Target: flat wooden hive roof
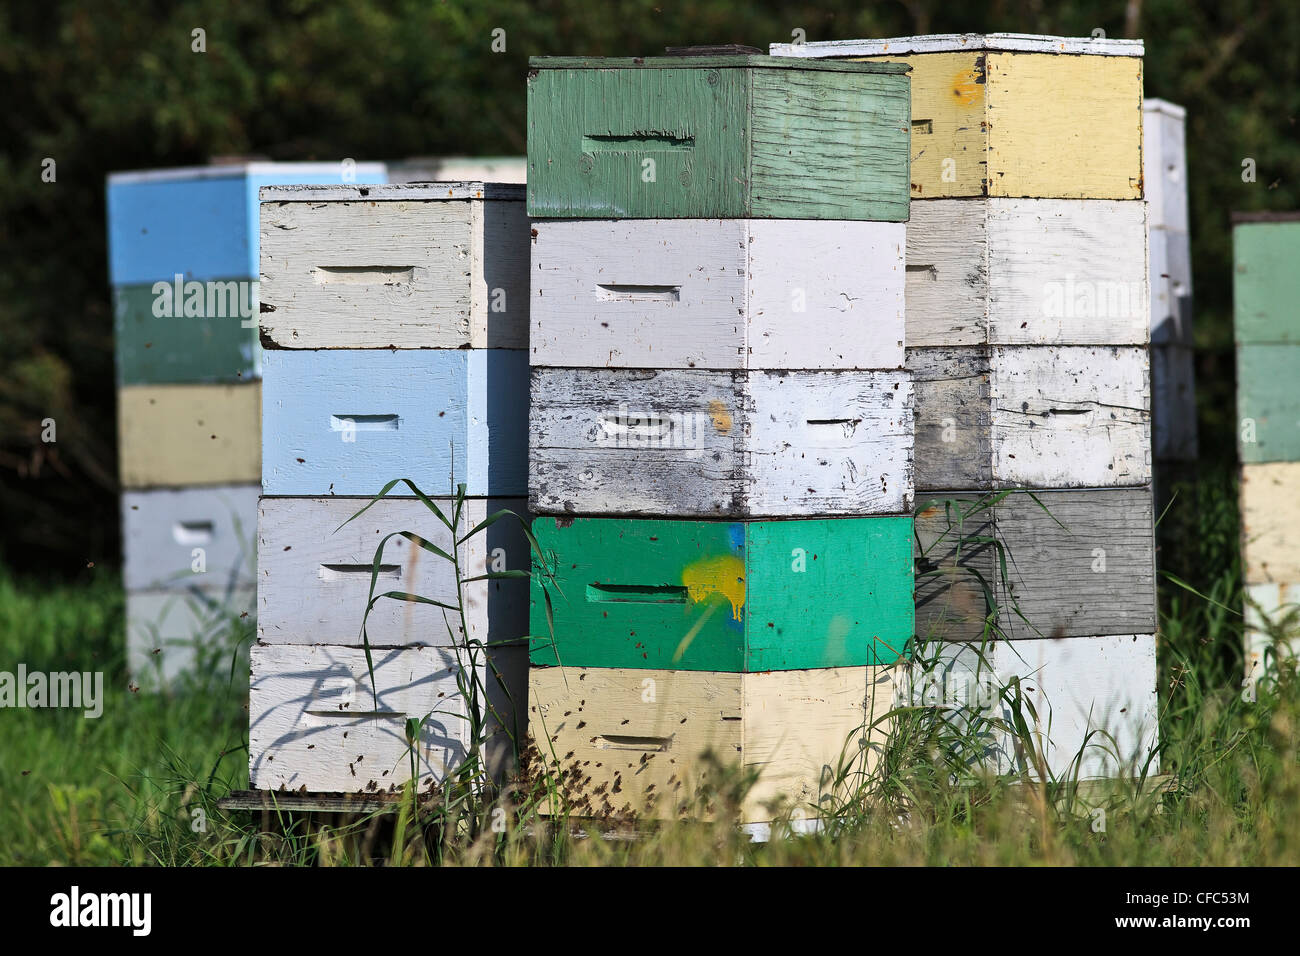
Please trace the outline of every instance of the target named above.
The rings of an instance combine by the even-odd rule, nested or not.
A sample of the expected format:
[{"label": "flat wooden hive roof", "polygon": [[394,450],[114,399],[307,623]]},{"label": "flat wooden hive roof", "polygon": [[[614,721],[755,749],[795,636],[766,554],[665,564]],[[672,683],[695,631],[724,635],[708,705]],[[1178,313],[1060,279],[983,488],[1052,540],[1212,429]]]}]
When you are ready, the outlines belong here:
[{"label": "flat wooden hive roof", "polygon": [[[108,175],[108,182],[113,185],[120,185],[144,182],[187,181],[228,178],[239,176],[275,175],[279,176],[291,174],[317,175],[338,173],[342,167],[339,162],[250,162],[161,169],[115,172]],[[366,175],[384,174],[386,170],[385,164],[381,162],[360,162],[355,165],[356,172]]]},{"label": "flat wooden hive roof", "polygon": [[530,70],[549,69],[665,69],[673,68],[720,69],[724,68],[765,69],[828,70],[834,72],[860,72],[890,74],[905,73],[911,69],[907,64],[881,63],[855,63],[794,61],[790,56],[729,54],[713,56],[669,56],[624,58],[546,57],[530,57],[529,65]]},{"label": "flat wooden hive roof", "polygon": [[486,199],[524,201],[526,185],[519,183],[499,183],[475,181],[449,182],[354,185],[337,184],[319,185],[282,185],[260,187],[259,196],[262,202],[382,201],[418,201]]},{"label": "flat wooden hive roof", "polygon": [[841,40],[808,42],[802,44],[776,43],[770,45],[769,52],[774,56],[791,57],[824,58],[972,51],[1102,55],[1142,57],[1145,48],[1142,40],[1082,37],[1076,38],[1004,33],[992,34],[954,34],[874,39]]}]

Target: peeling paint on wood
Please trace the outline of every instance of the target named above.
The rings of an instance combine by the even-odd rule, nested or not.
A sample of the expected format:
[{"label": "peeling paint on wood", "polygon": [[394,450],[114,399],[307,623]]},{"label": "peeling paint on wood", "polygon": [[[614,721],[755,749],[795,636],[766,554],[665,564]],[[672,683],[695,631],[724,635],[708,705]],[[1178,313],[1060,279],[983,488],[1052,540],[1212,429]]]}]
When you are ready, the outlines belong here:
[{"label": "peeling paint on wood", "polygon": [[[535,519],[534,531],[546,557],[546,568],[534,568],[530,626],[533,664],[730,671],[784,670],[895,662],[912,634],[911,516],[867,518],[734,522],[643,519]],[[545,583],[556,629],[552,635],[547,622]]]},{"label": "peeling paint on wood", "polygon": [[907,349],[907,360],[916,393],[917,490],[1013,488],[1060,488],[1142,486],[1151,480],[1149,357],[1142,347],[1028,347]]},{"label": "peeling paint on wood", "polygon": [[754,369],[886,369],[902,367],[904,324],[904,224],[825,220],[657,219],[649,220],[535,220],[532,255],[531,358],[534,365],[574,367]]},{"label": "peeling paint on wood", "polygon": [[[460,184],[387,186],[378,199],[379,189],[350,190],[368,197],[349,201],[333,197],[350,193],[344,189],[266,189],[261,209],[262,335],[278,348],[525,348],[528,323],[528,225],[521,186],[511,188],[512,200],[478,198],[484,190],[459,189]],[[320,198],[312,203],[296,199],[303,192]]]},{"label": "peeling paint on wood", "polygon": [[719,782],[710,769],[731,766],[758,773],[757,784],[747,793],[740,811],[742,823],[772,820],[772,801],[782,801],[797,819],[814,816],[836,796],[832,782],[841,768],[869,771],[879,758],[890,723],[882,719],[894,706],[894,678],[891,669],[882,667],[841,667],[757,674],[558,667],[531,669],[530,678],[529,733],[554,770],[577,769],[583,784],[574,795],[577,816],[601,816],[629,812],[660,819],[713,817],[712,809],[696,804],[696,794]]},{"label": "peeling paint on wood", "polygon": [[535,513],[657,515],[693,517],[895,514],[909,511],[912,492],[912,388],[905,371],[726,372],[701,370],[533,369],[530,423],[530,507]]},{"label": "peeling paint on wood", "polygon": [[907,230],[907,347],[974,345],[1139,345],[1147,343],[1149,331],[1145,205],[1141,203],[1099,200],[1009,199],[955,199],[916,203]]}]

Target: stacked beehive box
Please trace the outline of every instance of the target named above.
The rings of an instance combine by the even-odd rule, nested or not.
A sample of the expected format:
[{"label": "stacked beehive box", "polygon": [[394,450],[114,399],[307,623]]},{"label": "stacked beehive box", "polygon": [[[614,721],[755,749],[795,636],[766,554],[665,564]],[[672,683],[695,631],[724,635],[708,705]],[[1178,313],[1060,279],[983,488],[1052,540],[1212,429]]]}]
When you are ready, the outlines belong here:
[{"label": "stacked beehive box", "polygon": [[525,157],[417,157],[388,163],[388,182],[395,183],[466,181],[489,181],[497,183],[525,183],[526,163]]},{"label": "stacked beehive box", "polygon": [[903,256],[906,220],[908,95],[905,68],[892,64],[824,64],[738,54],[609,60],[535,58],[529,78],[528,191],[532,230],[530,502],[544,559],[534,569],[529,729],[544,762],[570,785],[578,815],[707,813],[692,798],[711,773],[705,753],[761,774],[740,811],[745,824],[765,828],[779,799],[801,817],[833,789],[836,766],[858,767],[881,731],[864,728],[892,707],[891,672],[911,634],[912,404],[903,351]]},{"label": "stacked beehive box", "polygon": [[1180,463],[1195,462],[1198,452],[1192,323],[1192,294],[1184,108],[1160,99],[1146,99],[1143,104],[1144,122],[1143,150],[1145,191],[1148,199],[1148,236],[1151,318],[1151,358],[1153,441],[1154,459],[1167,480],[1181,475]]},{"label": "stacked beehive box", "polygon": [[259,449],[261,359],[257,331],[257,189],[263,184],[293,182],[338,182],[347,174],[362,182],[382,182],[383,165],[251,163],[110,175],[107,186],[110,277],[113,288],[118,394],[119,450],[129,668],[136,681],[168,682],[194,661],[198,646],[227,630],[232,617],[252,611],[254,571],[252,536],[256,513]]},{"label": "stacked beehive box", "polygon": [[[528,568],[528,549],[521,522],[507,517],[475,535],[470,532],[501,508],[523,513],[526,478],[528,226],[522,185],[476,183],[268,189],[262,192],[262,338],[265,345],[262,489],[258,521],[258,644],[253,648],[250,702],[250,778],[253,788],[321,793],[392,790],[410,779],[412,751],[421,790],[440,781],[472,753],[483,753],[498,772],[514,750],[514,711],[526,694],[527,583],[521,580],[481,579],[487,573]],[[403,484],[350,522],[390,481],[406,478],[433,500],[455,531]],[[380,598],[361,633],[373,577],[377,594],[417,595],[434,603]],[[487,718],[482,733],[472,732],[471,707]],[[407,741],[408,720],[421,722],[414,748]],[[460,485],[467,496],[458,515],[454,495]],[[439,552],[432,551],[398,532],[411,532]]]},{"label": "stacked beehive box", "polygon": [[[903,61],[912,66],[912,205],[907,254],[907,362],[915,386],[918,565],[917,635],[955,643],[942,647],[948,694],[968,702],[978,693],[978,645],[1001,685],[1015,678],[1040,717],[1038,744],[1053,774],[1069,774],[1091,728],[1110,732],[1115,740],[1096,734],[1076,771],[1083,777],[1142,771],[1155,745],[1155,603],[1151,467],[1146,225],[1142,172],[1142,43],[1138,41],[966,35],[775,45],[772,52],[791,56]],[[989,751],[994,766],[1024,765],[1013,740],[1001,739]]]},{"label": "stacked beehive box", "polygon": [[1274,637],[1281,640],[1280,654],[1294,653],[1300,646],[1300,386],[1296,371],[1300,366],[1300,324],[1295,303],[1300,300],[1300,213],[1259,213],[1234,216],[1234,317],[1237,364],[1243,566],[1246,595],[1246,679],[1252,682],[1272,666],[1268,655],[1274,650]]}]

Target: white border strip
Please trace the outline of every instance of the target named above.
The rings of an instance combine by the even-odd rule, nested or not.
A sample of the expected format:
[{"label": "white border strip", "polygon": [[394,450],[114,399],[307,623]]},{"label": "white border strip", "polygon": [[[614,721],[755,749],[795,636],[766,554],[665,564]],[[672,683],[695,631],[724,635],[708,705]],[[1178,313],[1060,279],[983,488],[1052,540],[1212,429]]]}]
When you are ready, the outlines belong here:
[{"label": "white border strip", "polygon": [[828,58],[858,56],[903,55],[926,53],[971,51],[1014,52],[1124,56],[1144,56],[1143,40],[1083,37],[1078,38],[1002,33],[998,34],[955,34],[873,39],[818,41],[799,44],[775,43],[770,45],[770,55],[809,58]]},{"label": "white border strip", "polygon": [[[109,173],[108,179],[109,185],[122,185],[149,182],[189,181],[263,175],[342,175],[342,166],[341,162],[285,163],[261,162],[228,164]],[[370,176],[386,176],[386,165],[381,162],[362,162],[355,165],[356,174]]]}]

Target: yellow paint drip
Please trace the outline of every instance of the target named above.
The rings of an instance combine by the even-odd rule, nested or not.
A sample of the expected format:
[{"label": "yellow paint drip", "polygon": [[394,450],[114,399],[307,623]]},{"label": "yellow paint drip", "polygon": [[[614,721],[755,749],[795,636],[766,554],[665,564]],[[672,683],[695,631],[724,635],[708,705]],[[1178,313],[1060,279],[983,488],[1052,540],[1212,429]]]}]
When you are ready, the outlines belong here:
[{"label": "yellow paint drip", "polygon": [[709,403],[709,412],[714,429],[723,434],[728,434],[732,428],[733,420],[727,407],[723,401],[713,398]]},{"label": "yellow paint drip", "polygon": [[744,565],[741,559],[733,555],[725,555],[700,559],[683,569],[682,580],[688,591],[688,596],[692,602],[702,602],[714,594],[720,594],[730,602],[734,619],[739,621],[745,601]]}]

